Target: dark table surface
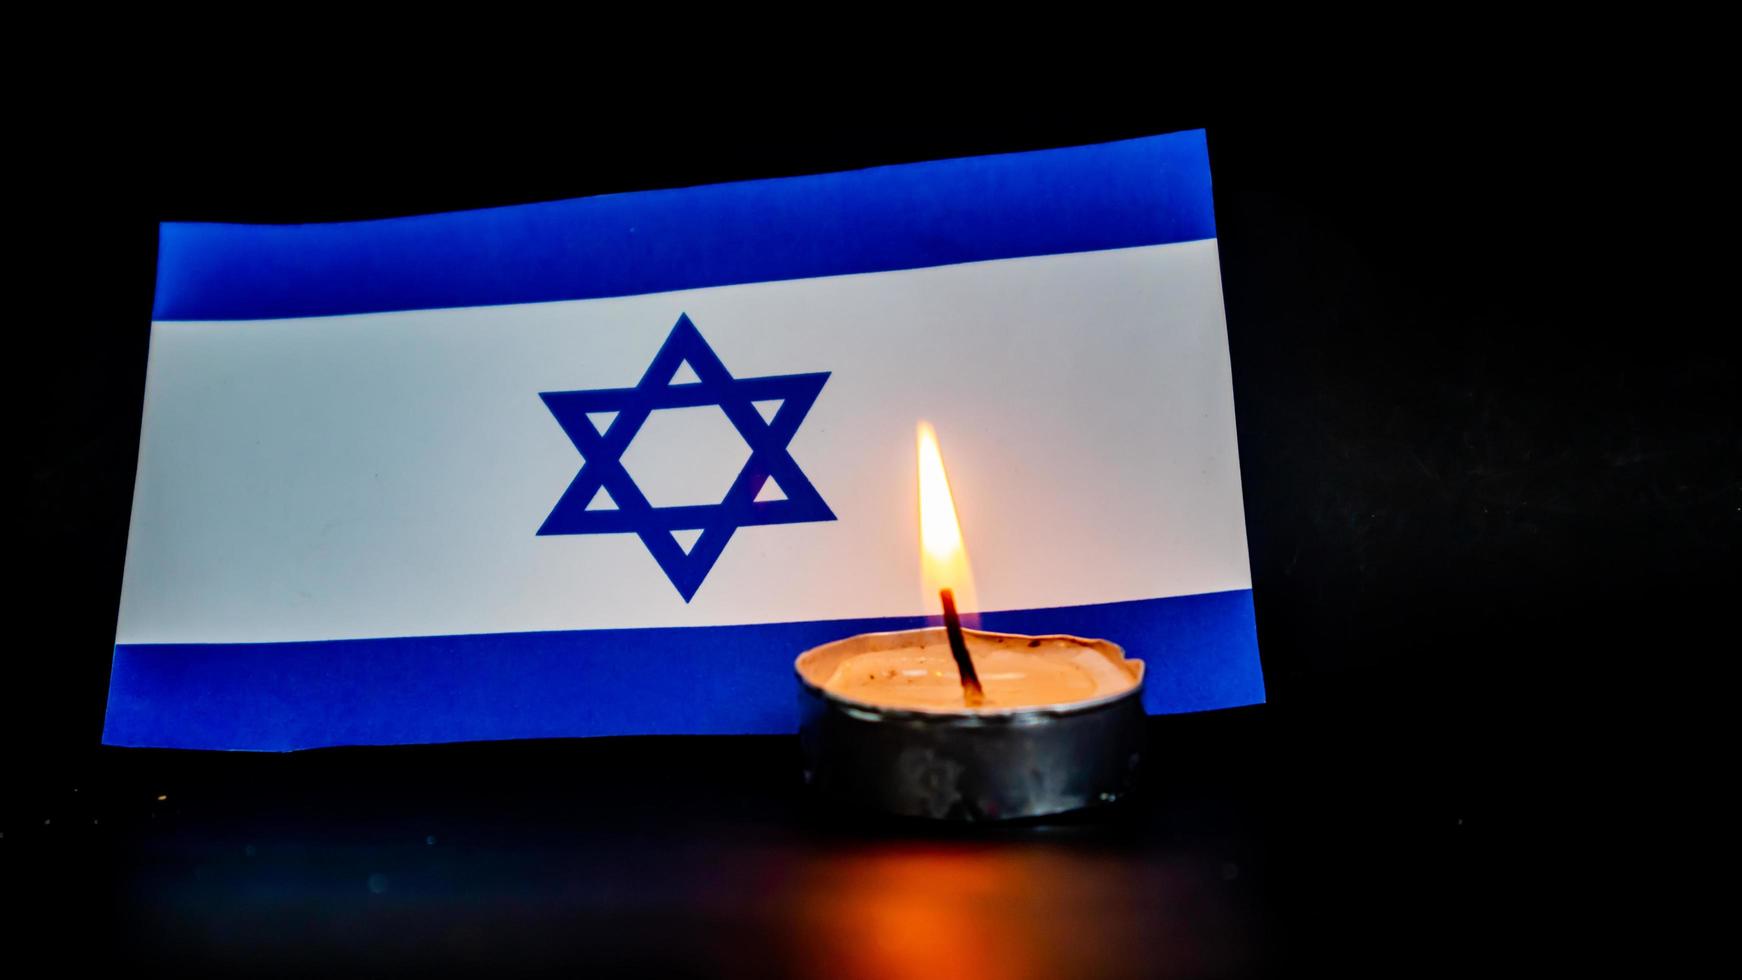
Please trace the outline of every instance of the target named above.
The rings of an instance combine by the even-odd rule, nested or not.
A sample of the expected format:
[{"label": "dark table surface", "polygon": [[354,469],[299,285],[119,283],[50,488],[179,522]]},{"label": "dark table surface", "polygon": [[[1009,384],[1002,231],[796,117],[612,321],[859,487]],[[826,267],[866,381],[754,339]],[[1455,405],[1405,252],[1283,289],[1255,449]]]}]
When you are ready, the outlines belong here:
[{"label": "dark table surface", "polygon": [[1488,832],[1452,772],[1417,758],[1418,770],[1374,734],[1317,727],[1300,739],[1284,711],[1263,706],[1205,715],[1156,718],[1143,788],[1132,801],[1101,811],[1036,822],[975,826],[904,822],[829,809],[801,786],[793,737],[651,738],[331,750],[287,755],[103,751],[89,787],[65,787],[45,814],[3,828],[14,890],[47,918],[30,932],[70,963],[97,957],[176,973],[444,971],[535,972],[564,965],[647,975],[1050,977],[1259,975],[1307,965],[1405,967],[1414,975],[1467,964],[1496,932],[1490,909],[1470,898],[1490,855]]}]

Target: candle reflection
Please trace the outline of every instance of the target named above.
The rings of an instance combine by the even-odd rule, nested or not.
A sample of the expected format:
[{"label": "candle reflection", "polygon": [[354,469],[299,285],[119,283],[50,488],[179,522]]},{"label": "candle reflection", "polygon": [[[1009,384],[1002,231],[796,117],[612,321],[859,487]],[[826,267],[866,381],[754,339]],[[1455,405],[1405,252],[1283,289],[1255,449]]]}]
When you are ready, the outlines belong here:
[{"label": "candle reflection", "polygon": [[1247,958],[1247,952],[1219,941],[1203,944],[1201,935],[1225,936],[1227,905],[1200,890],[1204,869],[1171,868],[1134,870],[1119,855],[1000,845],[891,844],[813,864],[789,887],[796,973],[852,980],[889,977],[1012,978],[1196,975],[1223,970]]}]

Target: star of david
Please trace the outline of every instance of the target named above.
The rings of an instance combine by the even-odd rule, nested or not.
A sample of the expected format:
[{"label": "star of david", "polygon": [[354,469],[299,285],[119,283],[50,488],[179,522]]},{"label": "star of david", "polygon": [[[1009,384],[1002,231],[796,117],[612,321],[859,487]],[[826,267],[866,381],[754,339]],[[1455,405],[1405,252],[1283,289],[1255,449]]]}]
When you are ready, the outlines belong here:
[{"label": "star of david", "polygon": [[[582,456],[583,466],[536,533],[542,535],[636,533],[686,603],[690,601],[736,531],[742,527],[835,520],[835,516],[790,455],[788,445],[829,377],[829,372],[734,379],[685,313],[680,317],[637,385],[632,388],[545,392],[539,395]],[[752,450],[720,504],[653,507],[623,466],[622,455],[654,410],[717,404]],[[757,500],[770,478],[776,483],[786,499]],[[588,509],[602,488],[616,505],[615,509]],[[777,400],[780,406],[766,419],[753,403]],[[701,532],[686,551],[674,532]],[[683,384],[675,379],[686,362],[698,380]],[[617,413],[600,430],[588,414]]]}]

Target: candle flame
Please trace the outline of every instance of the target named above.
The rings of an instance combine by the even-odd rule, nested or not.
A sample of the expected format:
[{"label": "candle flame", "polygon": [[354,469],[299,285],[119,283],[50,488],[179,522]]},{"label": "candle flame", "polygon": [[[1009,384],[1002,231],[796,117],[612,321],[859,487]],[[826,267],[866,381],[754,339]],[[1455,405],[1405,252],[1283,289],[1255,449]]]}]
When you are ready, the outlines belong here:
[{"label": "candle flame", "polygon": [[921,421],[917,432],[922,578],[928,606],[936,606],[939,589],[952,589],[959,610],[966,612],[976,610],[973,581],[954,502],[935,431],[931,424]]}]

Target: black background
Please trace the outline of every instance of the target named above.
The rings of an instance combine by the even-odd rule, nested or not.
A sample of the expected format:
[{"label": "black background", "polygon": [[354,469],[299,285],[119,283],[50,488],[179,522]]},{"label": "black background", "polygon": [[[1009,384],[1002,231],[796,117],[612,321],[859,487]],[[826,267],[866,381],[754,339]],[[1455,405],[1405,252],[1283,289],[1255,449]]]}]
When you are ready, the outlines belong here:
[{"label": "black background", "polygon": [[[1026,949],[1036,975],[1289,973],[1304,963],[1418,973],[1608,949],[1670,921],[1672,938],[1703,930],[1701,912],[1669,911],[1676,889],[1633,884],[1659,860],[1698,871],[1711,857],[1697,837],[1641,828],[1699,824],[1700,746],[1722,715],[1709,704],[1725,658],[1742,499],[1734,316],[1691,308],[1691,284],[1722,273],[1721,260],[1660,223],[1700,174],[1684,129],[1643,104],[1450,88],[1430,98],[1371,84],[1357,97],[1289,92],[1237,105],[1166,94],[1112,102],[1089,89],[1044,105],[992,88],[819,102],[798,83],[762,94],[578,104],[388,84],[363,94],[231,91],[195,78],[46,119],[13,213],[22,253],[10,341],[20,500],[11,538],[14,644],[6,677],[0,855],[21,911],[5,919],[14,939],[43,940],[70,963],[96,957],[200,969],[545,967],[565,960],[669,972],[856,975],[902,964],[844,946],[855,932],[819,927],[819,908],[869,919],[902,907],[958,927],[963,945]],[[1267,706],[1153,723],[1157,750],[1144,795],[1113,815],[969,834],[823,812],[801,793],[789,739],[643,739],[327,751],[279,757],[98,748],[130,502],[159,220],[310,221],[397,215],[1102,141],[1202,126],[1209,134]]]}]

